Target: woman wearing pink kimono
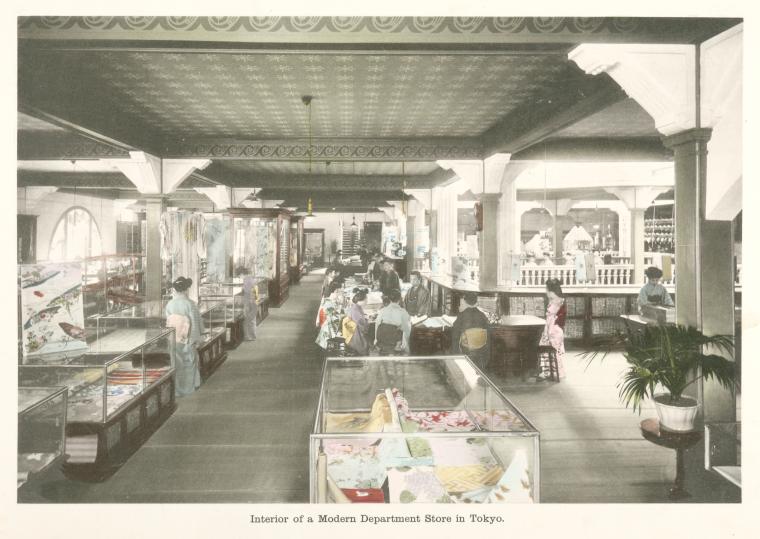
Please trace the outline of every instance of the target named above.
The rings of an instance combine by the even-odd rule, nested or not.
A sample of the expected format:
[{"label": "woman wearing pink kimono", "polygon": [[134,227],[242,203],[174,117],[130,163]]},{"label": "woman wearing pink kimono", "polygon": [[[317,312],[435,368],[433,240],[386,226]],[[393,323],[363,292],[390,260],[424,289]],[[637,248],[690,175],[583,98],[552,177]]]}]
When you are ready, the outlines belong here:
[{"label": "woman wearing pink kimono", "polygon": [[[545,326],[539,342],[539,346],[551,346],[555,351],[557,363],[558,378],[565,378],[564,359],[565,355],[564,340],[564,328],[567,311],[559,280],[549,278],[546,282],[546,293],[548,301]],[[541,354],[539,361],[539,367],[538,380],[546,380],[551,376],[548,354]]]}]

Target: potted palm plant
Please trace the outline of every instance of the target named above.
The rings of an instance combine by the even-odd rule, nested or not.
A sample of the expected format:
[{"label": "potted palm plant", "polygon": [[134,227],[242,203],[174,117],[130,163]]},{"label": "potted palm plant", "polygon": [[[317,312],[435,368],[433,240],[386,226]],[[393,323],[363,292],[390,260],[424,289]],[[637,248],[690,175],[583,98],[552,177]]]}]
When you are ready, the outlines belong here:
[{"label": "potted palm plant", "polygon": [[[641,330],[630,330],[621,334],[605,347],[584,354],[592,360],[599,355],[605,355],[622,344],[628,367],[618,384],[620,400],[640,413],[642,404],[648,398],[653,398],[661,426],[665,429],[680,432],[693,430],[698,407],[696,399],[682,395],[686,389],[700,379],[714,379],[725,388],[733,389],[736,383],[735,364],[720,354],[732,354],[733,344],[731,337],[722,335],[706,336],[696,328],[676,325],[647,326]],[[660,387],[667,392],[659,392]]]}]

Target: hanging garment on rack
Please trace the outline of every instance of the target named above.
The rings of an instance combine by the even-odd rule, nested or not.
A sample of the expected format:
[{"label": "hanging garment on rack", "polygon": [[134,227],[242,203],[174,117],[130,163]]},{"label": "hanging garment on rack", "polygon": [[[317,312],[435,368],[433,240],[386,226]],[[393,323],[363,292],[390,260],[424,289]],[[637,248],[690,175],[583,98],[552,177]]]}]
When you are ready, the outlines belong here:
[{"label": "hanging garment on rack", "polygon": [[580,283],[587,281],[587,274],[586,257],[583,255],[576,255],[575,259],[576,281]]}]

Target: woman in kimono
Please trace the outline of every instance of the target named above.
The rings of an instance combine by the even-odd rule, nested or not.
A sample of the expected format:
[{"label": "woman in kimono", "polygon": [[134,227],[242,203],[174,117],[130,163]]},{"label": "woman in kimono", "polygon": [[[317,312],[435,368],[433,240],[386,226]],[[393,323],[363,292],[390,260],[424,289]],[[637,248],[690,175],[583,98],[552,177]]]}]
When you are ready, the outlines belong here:
[{"label": "woman in kimono", "polygon": [[176,373],[175,392],[176,396],[183,396],[193,393],[201,384],[198,349],[202,341],[203,326],[201,317],[197,305],[188,298],[187,291],[192,283],[192,279],[180,277],[171,284],[174,290],[173,299],[169,301],[166,307],[167,327],[175,327],[175,339]]},{"label": "woman in kimono", "polygon": [[369,323],[363,309],[364,305],[366,305],[368,293],[367,289],[360,289],[355,287],[351,305],[346,314],[346,319],[353,322],[352,326],[353,331],[350,337],[346,334],[346,327],[348,324],[344,321],[343,327],[344,329],[343,334],[349,348],[354,352],[361,356],[366,356],[369,352],[369,344],[368,339]]},{"label": "woman in kimono", "polygon": [[256,340],[257,335],[258,291],[256,287],[256,278],[246,271],[243,281],[243,303],[244,317],[243,326],[244,340],[249,341]]},{"label": "woman in kimono", "polygon": [[328,290],[328,297],[323,298],[317,317],[316,324],[319,330],[315,343],[326,351],[329,338],[341,337],[341,321],[343,317],[344,307],[344,297],[342,291],[342,281],[335,279],[330,284]]},{"label": "woman in kimono", "polygon": [[[565,378],[564,359],[565,355],[564,340],[564,328],[567,311],[559,280],[549,278],[546,282],[546,293],[548,301],[545,326],[539,342],[539,346],[550,346],[554,348],[556,354],[558,377]],[[548,358],[544,354],[540,354],[538,380],[547,380],[550,376],[550,368]]]}]

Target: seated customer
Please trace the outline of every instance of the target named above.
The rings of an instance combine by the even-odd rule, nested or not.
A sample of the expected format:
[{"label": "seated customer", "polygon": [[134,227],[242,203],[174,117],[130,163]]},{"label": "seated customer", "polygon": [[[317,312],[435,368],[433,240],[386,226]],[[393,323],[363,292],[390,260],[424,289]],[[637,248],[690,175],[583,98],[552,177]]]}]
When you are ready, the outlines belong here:
[{"label": "seated customer", "polygon": [[337,277],[339,273],[339,269],[334,267],[329,267],[326,271],[322,286],[321,296],[326,298],[329,294],[329,287],[332,281]]},{"label": "seated customer", "polygon": [[409,314],[399,304],[401,297],[399,290],[395,289],[388,294],[389,304],[378,312],[375,322],[375,345],[377,345],[382,355],[398,352],[409,353],[409,341],[411,330],[411,322]]},{"label": "seated customer", "polygon": [[[451,352],[457,354],[470,352],[475,349],[487,349],[487,342],[476,342],[462,343],[462,337],[467,330],[476,329],[488,330],[489,322],[485,314],[477,308],[477,294],[473,292],[467,292],[464,296],[464,308],[460,312],[452,327],[452,341]],[[472,332],[467,335],[476,335],[479,333],[482,338],[483,332]],[[465,344],[469,349],[463,350],[460,344]]]},{"label": "seated customer", "polygon": [[644,305],[660,305],[673,308],[674,304],[670,295],[663,285],[658,283],[663,274],[662,270],[651,265],[645,272],[648,282],[641,289],[637,299],[640,313],[641,309]]},{"label": "seated customer", "polygon": [[430,294],[426,287],[422,284],[422,278],[420,272],[415,270],[411,272],[411,286],[404,298],[404,305],[410,316],[428,316],[430,308]]},{"label": "seated customer", "polygon": [[351,304],[347,311],[342,324],[342,333],[350,350],[358,355],[363,356],[368,355],[369,349],[368,337],[369,323],[363,309],[367,302],[367,297],[368,293],[367,289],[353,288],[354,293]]}]

